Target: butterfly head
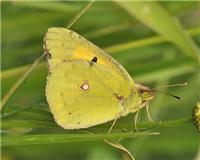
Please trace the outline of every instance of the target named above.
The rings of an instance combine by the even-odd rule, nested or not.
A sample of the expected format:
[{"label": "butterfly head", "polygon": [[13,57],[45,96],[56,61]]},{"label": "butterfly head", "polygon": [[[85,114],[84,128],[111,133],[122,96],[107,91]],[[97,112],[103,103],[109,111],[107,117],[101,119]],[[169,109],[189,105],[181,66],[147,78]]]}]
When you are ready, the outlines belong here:
[{"label": "butterfly head", "polygon": [[154,99],[154,95],[155,95],[154,91],[150,89],[149,88],[139,84],[136,84],[137,89],[140,96],[142,100],[142,102],[148,102]]}]

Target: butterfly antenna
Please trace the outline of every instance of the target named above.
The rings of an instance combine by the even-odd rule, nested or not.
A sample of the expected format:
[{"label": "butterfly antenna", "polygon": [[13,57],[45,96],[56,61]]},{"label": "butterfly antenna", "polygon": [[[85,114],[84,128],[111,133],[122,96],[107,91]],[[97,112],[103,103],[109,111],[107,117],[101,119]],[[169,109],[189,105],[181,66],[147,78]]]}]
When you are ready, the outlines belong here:
[{"label": "butterfly antenna", "polygon": [[179,100],[181,100],[181,97],[179,96],[174,95],[166,92],[155,89],[152,89],[152,91],[161,93],[167,95],[168,95],[175,98]]},{"label": "butterfly antenna", "polygon": [[186,82],[184,83],[172,84],[158,87],[154,88],[153,87],[153,91],[155,89],[165,88],[174,87],[187,86],[189,84]]},{"label": "butterfly antenna", "polygon": [[137,125],[138,125],[139,115],[140,110],[137,110],[134,118],[134,127],[137,133],[138,132],[139,132]]},{"label": "butterfly antenna", "polygon": [[161,91],[158,89],[163,88],[176,87],[185,86],[189,84],[186,82],[185,83],[173,84],[162,86],[150,89],[152,90],[152,91],[161,93],[167,95],[168,95],[175,98],[179,100],[181,99],[181,97],[171,94],[167,92]]}]

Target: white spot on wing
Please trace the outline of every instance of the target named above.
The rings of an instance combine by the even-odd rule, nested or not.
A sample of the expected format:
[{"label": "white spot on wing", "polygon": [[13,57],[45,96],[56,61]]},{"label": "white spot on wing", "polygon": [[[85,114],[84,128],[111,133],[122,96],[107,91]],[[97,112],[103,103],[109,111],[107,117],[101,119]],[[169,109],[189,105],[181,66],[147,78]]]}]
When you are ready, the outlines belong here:
[{"label": "white spot on wing", "polygon": [[79,87],[85,91],[87,91],[89,89],[89,85],[86,83],[83,84]]}]

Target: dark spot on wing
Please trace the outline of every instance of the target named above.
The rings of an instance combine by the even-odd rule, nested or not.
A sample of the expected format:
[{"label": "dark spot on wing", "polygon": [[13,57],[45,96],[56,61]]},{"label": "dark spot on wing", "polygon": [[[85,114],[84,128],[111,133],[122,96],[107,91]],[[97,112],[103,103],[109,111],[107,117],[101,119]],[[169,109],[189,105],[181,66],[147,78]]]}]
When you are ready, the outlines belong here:
[{"label": "dark spot on wing", "polygon": [[97,57],[95,57],[91,60],[96,63],[97,61]]},{"label": "dark spot on wing", "polygon": [[123,100],[125,98],[123,96],[119,95],[116,93],[114,93],[114,96],[119,100]]},{"label": "dark spot on wing", "polygon": [[63,58],[62,62],[66,62],[68,60],[64,59]]},{"label": "dark spot on wing", "polygon": [[121,104],[122,106],[124,104],[125,100],[124,96],[120,95],[119,95],[116,93],[112,94],[116,97]]},{"label": "dark spot on wing", "polygon": [[51,73],[50,66],[48,62],[47,66],[48,70],[48,74],[50,75]]},{"label": "dark spot on wing", "polygon": [[45,51],[47,59],[48,60],[50,60],[52,57],[50,53],[46,50]]},{"label": "dark spot on wing", "polygon": [[97,57],[94,57],[89,63],[90,68],[91,67],[96,63],[97,63]]},{"label": "dark spot on wing", "polygon": [[50,60],[52,58],[50,52],[49,53],[49,48],[47,46],[46,39],[47,41],[46,37],[46,35],[43,42],[44,53],[45,51],[47,58],[47,60]]},{"label": "dark spot on wing", "polygon": [[69,112],[68,115],[71,115],[73,113]]}]

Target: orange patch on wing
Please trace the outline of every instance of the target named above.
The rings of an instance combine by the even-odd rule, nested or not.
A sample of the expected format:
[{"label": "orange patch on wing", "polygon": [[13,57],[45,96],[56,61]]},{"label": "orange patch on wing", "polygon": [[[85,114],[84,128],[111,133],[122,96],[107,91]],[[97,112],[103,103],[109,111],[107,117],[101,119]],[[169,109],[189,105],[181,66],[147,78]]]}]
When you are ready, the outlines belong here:
[{"label": "orange patch on wing", "polygon": [[81,47],[79,47],[74,51],[73,56],[72,60],[73,59],[82,59],[90,61],[92,58],[90,58],[94,56],[94,53],[93,53],[89,50],[85,48]]},{"label": "orange patch on wing", "polygon": [[100,56],[95,53],[95,51],[93,52],[90,50],[86,48],[80,47],[79,47],[74,51],[73,56],[72,60],[73,59],[83,59],[89,61],[93,61],[91,60],[95,57],[97,57],[98,61],[98,62],[96,63],[101,64],[108,67],[112,67],[112,65],[110,64],[113,64],[102,56],[104,55]]}]

